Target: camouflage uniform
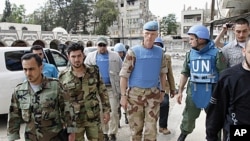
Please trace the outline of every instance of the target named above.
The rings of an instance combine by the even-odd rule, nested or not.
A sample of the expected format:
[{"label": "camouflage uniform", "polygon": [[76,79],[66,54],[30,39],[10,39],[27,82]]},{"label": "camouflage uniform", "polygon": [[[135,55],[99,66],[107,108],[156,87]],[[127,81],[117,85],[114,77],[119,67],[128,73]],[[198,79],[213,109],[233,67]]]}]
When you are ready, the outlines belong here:
[{"label": "camouflage uniform", "polygon": [[[173,73],[172,69],[172,65],[171,56],[167,54],[165,54],[166,56],[166,58],[168,70],[167,74],[165,92],[164,99],[161,103],[160,108],[159,125],[160,129],[161,130],[168,127],[168,123],[169,109],[169,94],[175,92],[175,82]],[[163,131],[159,131],[162,132],[164,134],[168,134],[168,132],[170,133],[168,129],[166,131],[166,129]]]},{"label": "camouflage uniform", "polygon": [[175,86],[175,82],[172,69],[172,65],[171,56],[167,54],[165,54],[166,56],[167,65],[168,69],[167,75],[166,88],[167,89],[165,89],[167,93],[170,93],[170,91],[174,91],[176,90]]},{"label": "camouflage uniform", "polygon": [[[128,97],[128,106],[127,111],[130,129],[132,130],[132,140],[135,141],[140,141],[142,140],[142,136],[143,126],[144,128],[144,140],[147,141],[154,141],[156,140],[157,132],[157,126],[156,126],[159,115],[160,103],[160,92],[159,88],[155,87],[151,88],[142,88],[134,87],[129,89],[127,93]],[[123,66],[120,72],[120,76],[124,77],[129,79],[130,75],[133,70],[136,58],[134,53],[130,48],[127,53],[127,55],[124,61]],[[167,66],[166,57],[163,53],[161,68],[161,73],[167,73]]]},{"label": "camouflage uniform", "polygon": [[76,132],[76,141],[84,141],[84,135],[86,131],[87,138],[91,141],[95,141],[99,140],[99,131],[101,134],[101,124],[100,113],[104,112],[105,113],[110,113],[110,106],[107,91],[104,84],[99,75],[99,69],[95,66],[89,66],[91,67],[86,67],[86,71],[85,75],[81,78],[76,77],[73,73],[72,66],[63,71],[59,75],[59,80],[64,86],[68,92],[70,97],[68,98],[71,115],[73,115],[73,123],[77,129],[73,132]]},{"label": "camouflage uniform", "polygon": [[[50,78],[46,78],[44,75],[42,83],[39,87],[37,92],[33,91],[28,81],[23,82],[16,87],[12,96],[9,114],[7,130],[8,140],[15,140],[20,139],[19,130],[20,130],[20,126],[23,122],[26,124],[25,133],[25,141],[60,141],[58,134],[63,128],[63,124],[62,121],[70,119],[69,114],[64,114],[65,110],[64,96],[66,96],[61,85],[58,80]],[[71,124],[69,121],[67,124]]]}]

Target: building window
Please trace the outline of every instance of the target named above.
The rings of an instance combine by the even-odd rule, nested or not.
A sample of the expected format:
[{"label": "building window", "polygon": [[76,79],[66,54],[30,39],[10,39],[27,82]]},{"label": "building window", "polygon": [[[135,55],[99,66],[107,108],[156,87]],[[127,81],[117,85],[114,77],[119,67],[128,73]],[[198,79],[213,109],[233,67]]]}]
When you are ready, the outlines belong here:
[{"label": "building window", "polygon": [[10,25],[9,30],[15,30],[17,29],[13,26],[11,26]]},{"label": "building window", "polygon": [[26,27],[22,27],[22,30],[28,30],[28,28]]},{"label": "building window", "polygon": [[197,21],[201,21],[201,17],[199,17],[201,16],[197,17]]},{"label": "building window", "polygon": [[193,15],[184,15],[184,22],[187,23],[193,23],[201,21],[201,14],[195,14]]},{"label": "building window", "polygon": [[135,29],[134,31],[133,29],[131,34],[135,34]]},{"label": "building window", "polygon": [[183,33],[186,34],[190,28],[192,26],[184,26],[184,28]]}]

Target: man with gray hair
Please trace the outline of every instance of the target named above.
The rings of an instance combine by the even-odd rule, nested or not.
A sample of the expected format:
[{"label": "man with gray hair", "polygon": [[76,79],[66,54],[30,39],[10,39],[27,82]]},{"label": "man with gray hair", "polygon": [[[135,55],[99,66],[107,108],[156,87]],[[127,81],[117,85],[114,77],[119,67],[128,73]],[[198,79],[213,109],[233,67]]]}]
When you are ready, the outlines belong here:
[{"label": "man with gray hair", "polygon": [[[145,141],[156,141],[157,133],[157,121],[159,116],[160,104],[164,98],[165,92],[166,75],[167,71],[167,65],[166,58],[163,51],[161,47],[154,45],[155,38],[158,36],[158,23],[155,21],[151,21],[146,23],[143,27],[143,41],[142,45],[138,45],[131,47],[128,51],[123,64],[120,74],[121,101],[120,102],[123,108],[127,111],[130,128],[132,135],[132,141],[141,141],[143,137]],[[144,138],[142,132],[144,127]],[[160,82],[161,86],[159,86],[159,78]]]}]

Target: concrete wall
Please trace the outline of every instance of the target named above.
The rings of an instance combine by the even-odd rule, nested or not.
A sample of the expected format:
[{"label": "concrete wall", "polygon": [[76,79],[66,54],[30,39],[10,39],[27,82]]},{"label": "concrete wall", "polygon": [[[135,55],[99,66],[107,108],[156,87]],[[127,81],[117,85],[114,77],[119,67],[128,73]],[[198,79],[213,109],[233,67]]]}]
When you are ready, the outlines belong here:
[{"label": "concrete wall", "polygon": [[[90,46],[94,46],[96,43],[96,41],[99,36],[95,35],[88,35],[68,34],[63,34],[62,32],[42,31],[35,31],[15,30],[2,30],[1,28],[0,37],[0,47],[9,46],[31,46],[35,44],[39,44],[45,46],[43,47],[51,48],[53,45],[53,48],[57,49],[58,45],[61,44],[68,44],[72,42],[81,42],[85,47]],[[110,42],[111,42],[109,38],[110,37],[107,37],[109,41]]]}]

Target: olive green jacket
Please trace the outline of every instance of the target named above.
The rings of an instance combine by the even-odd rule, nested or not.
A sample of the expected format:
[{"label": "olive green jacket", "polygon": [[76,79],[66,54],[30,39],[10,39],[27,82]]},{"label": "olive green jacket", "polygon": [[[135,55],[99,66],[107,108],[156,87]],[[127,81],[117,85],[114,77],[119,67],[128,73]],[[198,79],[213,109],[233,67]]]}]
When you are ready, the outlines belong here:
[{"label": "olive green jacket", "polygon": [[64,93],[64,89],[57,79],[49,78],[44,76],[41,84],[38,88],[38,92],[33,92],[33,91],[28,81],[25,81],[17,86],[14,90],[14,92],[12,95],[8,121],[7,126],[7,134],[9,140],[15,140],[20,139],[19,131],[22,123],[25,123],[26,127],[25,128],[25,141],[34,141],[38,140],[40,141],[57,140],[58,133],[63,129],[63,126],[71,124],[66,120],[71,118],[70,115],[64,114],[67,113],[66,109],[64,101],[64,97],[66,97],[66,93]]},{"label": "olive green jacket", "polygon": [[73,121],[75,125],[75,129],[68,132],[75,132],[84,126],[94,126],[99,125],[101,121],[100,117],[100,112],[109,113],[111,110],[109,101],[108,97],[108,93],[106,88],[101,78],[100,79],[99,71],[97,66],[84,66],[86,67],[86,71],[83,77],[81,78],[76,77],[73,73],[73,71],[71,67],[70,67],[63,71],[59,74],[59,80],[63,85],[66,89],[66,90],[69,95],[69,97],[65,100],[69,102],[68,103],[70,108],[70,113],[72,117],[73,115]]}]

